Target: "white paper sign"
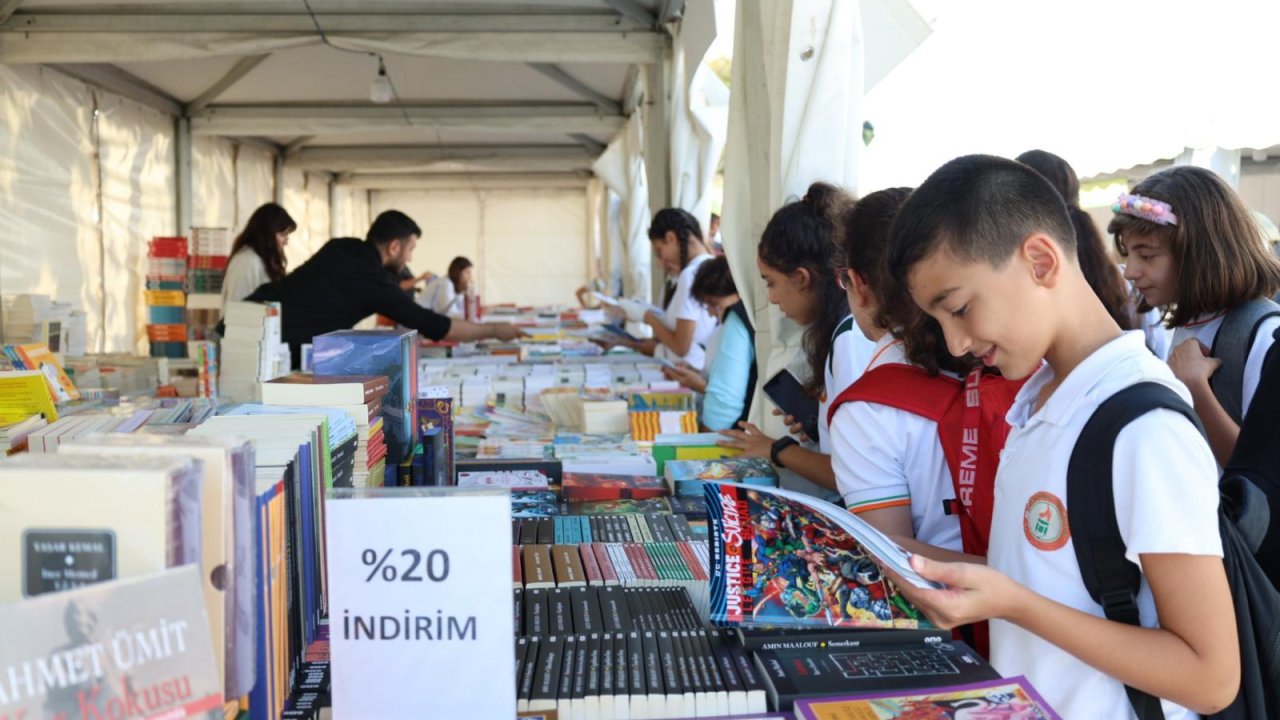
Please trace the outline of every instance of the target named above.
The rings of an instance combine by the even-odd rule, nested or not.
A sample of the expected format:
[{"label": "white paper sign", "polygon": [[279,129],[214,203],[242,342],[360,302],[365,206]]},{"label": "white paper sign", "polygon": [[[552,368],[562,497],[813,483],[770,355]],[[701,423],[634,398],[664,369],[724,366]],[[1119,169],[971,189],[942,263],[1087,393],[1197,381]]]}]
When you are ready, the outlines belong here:
[{"label": "white paper sign", "polygon": [[440,718],[510,718],[515,716],[513,626],[511,601],[510,498],[506,491],[408,488],[332,491],[326,505],[333,716],[377,720]]}]

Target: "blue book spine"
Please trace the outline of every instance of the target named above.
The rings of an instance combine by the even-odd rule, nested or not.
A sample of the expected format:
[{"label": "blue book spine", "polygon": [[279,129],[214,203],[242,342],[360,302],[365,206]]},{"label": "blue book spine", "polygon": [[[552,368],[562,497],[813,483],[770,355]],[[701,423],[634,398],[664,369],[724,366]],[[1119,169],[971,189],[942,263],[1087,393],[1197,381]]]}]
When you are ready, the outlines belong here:
[{"label": "blue book spine", "polygon": [[586,516],[579,516],[581,537],[580,543],[590,543],[594,542],[589,522],[590,518]]}]

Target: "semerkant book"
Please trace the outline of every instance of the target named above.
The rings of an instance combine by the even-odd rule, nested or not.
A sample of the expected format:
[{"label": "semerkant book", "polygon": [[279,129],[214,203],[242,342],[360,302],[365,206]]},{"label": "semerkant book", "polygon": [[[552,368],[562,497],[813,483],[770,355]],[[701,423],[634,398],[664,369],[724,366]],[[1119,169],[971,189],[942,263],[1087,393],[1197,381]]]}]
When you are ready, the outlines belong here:
[{"label": "semerkant book", "polygon": [[0,606],[0,718],[114,718],[221,717],[223,696],[206,623],[198,570],[192,565],[142,577],[103,583]]}]

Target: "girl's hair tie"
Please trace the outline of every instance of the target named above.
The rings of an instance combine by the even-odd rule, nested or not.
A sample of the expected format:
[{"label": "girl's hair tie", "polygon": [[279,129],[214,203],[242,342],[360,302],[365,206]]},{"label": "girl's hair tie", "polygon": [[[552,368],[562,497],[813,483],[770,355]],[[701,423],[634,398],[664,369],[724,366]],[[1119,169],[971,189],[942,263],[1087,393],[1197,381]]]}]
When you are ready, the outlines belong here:
[{"label": "girl's hair tie", "polygon": [[1177,218],[1169,204],[1165,202],[1137,195],[1122,193],[1111,208],[1114,213],[1125,214],[1141,218],[1160,225],[1177,225]]}]

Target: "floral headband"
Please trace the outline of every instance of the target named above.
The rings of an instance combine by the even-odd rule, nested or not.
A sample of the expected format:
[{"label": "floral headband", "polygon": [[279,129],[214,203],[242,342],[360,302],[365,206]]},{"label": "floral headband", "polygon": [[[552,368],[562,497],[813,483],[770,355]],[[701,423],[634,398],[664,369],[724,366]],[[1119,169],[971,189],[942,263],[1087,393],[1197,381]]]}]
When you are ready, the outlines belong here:
[{"label": "floral headband", "polygon": [[1126,214],[1144,219],[1160,225],[1177,225],[1177,218],[1169,204],[1165,202],[1137,195],[1122,193],[1111,208],[1114,213],[1121,214]]}]

